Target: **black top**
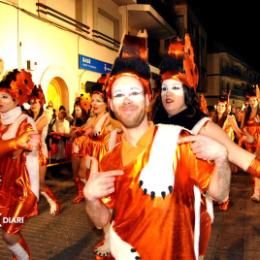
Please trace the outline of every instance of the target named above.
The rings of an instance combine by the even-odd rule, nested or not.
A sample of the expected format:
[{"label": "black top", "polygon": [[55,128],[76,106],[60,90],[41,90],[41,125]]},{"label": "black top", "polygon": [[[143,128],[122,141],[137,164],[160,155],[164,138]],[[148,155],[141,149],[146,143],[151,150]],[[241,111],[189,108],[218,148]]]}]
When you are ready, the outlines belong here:
[{"label": "black top", "polygon": [[176,115],[169,117],[168,117],[166,113],[160,113],[160,116],[154,119],[154,123],[156,124],[160,123],[165,124],[172,124],[181,126],[189,130],[193,130],[191,129],[196,125],[198,121],[207,116],[199,110],[195,111],[192,111],[192,109],[188,108],[184,110]]}]

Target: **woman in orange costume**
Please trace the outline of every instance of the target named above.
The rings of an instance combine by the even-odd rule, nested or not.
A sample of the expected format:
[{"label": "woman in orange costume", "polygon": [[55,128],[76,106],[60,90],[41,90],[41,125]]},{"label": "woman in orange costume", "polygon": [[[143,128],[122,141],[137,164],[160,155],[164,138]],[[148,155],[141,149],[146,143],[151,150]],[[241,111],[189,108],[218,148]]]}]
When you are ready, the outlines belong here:
[{"label": "woman in orange costume", "polygon": [[[229,103],[229,96],[227,99],[224,97],[220,97],[219,101],[218,101],[216,110],[213,116],[212,121],[221,127],[233,142],[234,142],[235,138],[235,133],[239,139],[243,133],[242,132],[239,128],[236,121],[235,117],[232,115],[230,115],[228,110],[230,106]],[[229,197],[223,202],[218,205],[219,209],[223,211],[227,211],[229,207]],[[236,168],[235,167],[237,166],[231,164],[230,167],[232,167],[231,169],[235,170]]]},{"label": "woman in orange costume", "polygon": [[87,120],[86,124],[81,127],[80,131],[84,131],[83,135],[76,139],[73,145],[73,151],[77,150],[81,158],[79,170],[78,191],[77,202],[80,202],[84,200],[83,189],[84,183],[88,177],[89,161],[89,157],[94,157],[101,160],[104,155],[108,151],[118,142],[118,137],[117,133],[120,126],[117,121],[112,119],[107,111],[107,106],[106,99],[103,88],[104,83],[106,79],[106,75],[102,75],[98,80],[96,84],[92,86],[91,91],[91,110],[92,116]]},{"label": "woman in orange costume", "polygon": [[[38,153],[35,149],[31,152],[27,152],[23,149],[17,149],[16,151],[3,155],[0,161],[0,173],[2,180],[0,187],[0,203],[1,223],[3,231],[3,238],[8,248],[12,252],[14,259],[31,259],[31,255],[29,249],[24,240],[21,234],[21,230],[25,220],[38,214],[37,201],[39,197],[39,174]],[[35,124],[32,118],[22,113],[21,105],[28,100],[34,85],[31,79],[31,74],[23,70],[14,70],[5,75],[0,84],[0,114],[1,118],[0,125],[0,132],[1,140],[9,140],[15,138],[28,130],[32,128],[36,130]]]},{"label": "woman in orange costume", "polygon": [[[195,134],[199,134],[207,136],[225,145],[228,150],[228,160],[252,174],[260,176],[260,169],[259,162],[254,155],[242,149],[231,140],[223,130],[223,129],[214,123],[204,114],[200,110],[198,99],[196,92],[196,88],[198,84],[198,77],[196,80],[196,66],[193,60],[192,63],[194,53],[187,35],[183,41],[179,39],[173,40],[168,49],[168,54],[163,60],[161,66],[162,90],[165,88],[154,107],[153,112],[154,123],[174,124],[182,126],[190,130]],[[200,256],[202,259],[206,252],[210,235],[211,225],[211,220],[207,212],[205,210],[202,214],[202,224],[205,227],[201,229],[202,235],[200,241]],[[184,96],[174,92],[180,89],[178,81],[183,83]],[[203,200],[203,208],[205,208],[204,198]],[[213,215],[212,206],[210,206],[211,210],[210,211]],[[186,73],[191,71],[193,73]]]},{"label": "woman in orange costume", "polygon": [[71,151],[73,178],[75,185],[77,189],[77,194],[73,199],[73,203],[77,204],[83,201],[83,194],[84,180],[81,179],[79,175],[80,163],[83,156],[81,153],[82,151],[82,143],[84,139],[83,134],[84,136],[85,132],[83,128],[86,122],[89,117],[90,105],[90,97],[86,95],[82,95],[78,98],[77,98],[74,104],[74,109],[73,113],[75,117],[71,129],[70,137],[71,147]]},{"label": "woman in orange costume", "polygon": [[[260,152],[259,148],[260,138],[260,111],[257,94],[257,89],[251,89],[251,93],[249,93],[249,104],[242,120],[241,128],[245,135],[239,140],[239,144],[242,146],[244,145],[246,149],[247,150],[259,156],[259,152]],[[251,200],[255,202],[260,202],[260,178],[258,177],[254,177],[254,192],[252,196],[251,195]]]},{"label": "woman in orange costume", "polygon": [[[86,164],[88,169],[90,167],[89,162],[90,157],[94,157],[100,162],[103,156],[115,146],[120,140],[120,135],[117,133],[121,132],[121,128],[120,123],[116,120],[112,119],[107,110],[107,102],[104,89],[104,83],[105,77],[101,77],[96,84],[92,87],[91,91],[91,108],[93,115],[87,122],[85,128],[88,133],[87,135],[83,137],[81,154],[83,154],[83,158],[81,164],[80,171],[79,175],[83,178],[86,178]],[[96,260],[101,256],[106,256],[105,260],[106,259],[110,259],[109,252],[110,254],[109,240],[105,239],[95,246]],[[108,229],[110,225],[108,225],[103,228],[106,238]]]},{"label": "woman in orange costume", "polygon": [[38,88],[35,86],[32,92],[29,102],[31,107],[28,113],[35,121],[38,132],[40,135],[39,159],[40,179],[40,192],[46,199],[50,206],[50,215],[58,215],[60,211],[60,205],[56,197],[53,193],[51,189],[46,185],[45,178],[47,169],[48,153],[47,147],[46,140],[48,129],[48,120],[46,114],[44,113],[43,106],[45,103],[45,99],[44,94],[40,86]]},{"label": "woman in orange costume", "polygon": [[120,127],[120,124],[116,120],[112,119],[107,111],[107,102],[103,88],[103,84],[98,83],[92,87],[91,100],[91,108],[93,115],[87,122],[85,128],[88,132],[83,143],[82,150],[83,156],[84,154],[84,159],[82,164],[81,173],[85,171],[85,163],[88,157],[95,157],[100,161],[105,154],[115,145],[117,135],[117,131]]},{"label": "woman in orange costume", "polygon": [[79,171],[81,156],[79,153],[80,149],[80,145],[79,143],[80,137],[84,132],[82,129],[82,127],[86,122],[89,116],[90,104],[90,97],[85,96],[81,95],[80,97],[76,98],[74,105],[74,110],[72,114],[73,118],[70,135],[71,153],[72,169],[74,182],[77,189],[77,194],[73,199],[73,203],[78,203],[82,201],[82,191],[84,184],[81,180],[79,176]]},{"label": "woman in orange costume", "polygon": [[242,134],[242,132],[239,128],[237,124],[236,120],[234,116],[229,114],[228,111],[228,107],[230,106],[228,100],[227,100],[223,97],[224,98],[221,97],[218,102],[216,110],[213,116],[212,121],[220,126],[226,133],[230,138],[233,142],[235,138],[235,132],[239,139],[240,138]]}]

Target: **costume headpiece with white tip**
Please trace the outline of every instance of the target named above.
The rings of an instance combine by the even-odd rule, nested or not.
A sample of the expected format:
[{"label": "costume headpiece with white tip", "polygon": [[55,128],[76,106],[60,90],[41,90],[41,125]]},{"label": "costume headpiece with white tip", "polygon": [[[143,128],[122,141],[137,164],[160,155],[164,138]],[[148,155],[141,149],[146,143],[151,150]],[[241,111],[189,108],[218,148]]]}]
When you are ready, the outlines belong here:
[{"label": "costume headpiece with white tip", "polygon": [[106,87],[107,97],[111,98],[111,90],[112,86],[116,79],[122,76],[129,76],[137,78],[142,84],[147,94],[151,96],[150,77],[150,69],[148,63],[148,57],[147,38],[129,35],[125,35],[122,42],[120,52],[119,50],[119,55],[116,59],[112,68],[111,74]]},{"label": "costume headpiece with white tip", "polygon": [[170,78],[174,78],[180,81],[188,87],[196,90],[198,83],[199,79],[199,75],[197,67],[194,60],[194,52],[189,35],[185,34],[184,40],[177,38],[172,39],[168,48],[168,55],[163,58],[160,67],[160,72],[162,80],[165,80]]}]

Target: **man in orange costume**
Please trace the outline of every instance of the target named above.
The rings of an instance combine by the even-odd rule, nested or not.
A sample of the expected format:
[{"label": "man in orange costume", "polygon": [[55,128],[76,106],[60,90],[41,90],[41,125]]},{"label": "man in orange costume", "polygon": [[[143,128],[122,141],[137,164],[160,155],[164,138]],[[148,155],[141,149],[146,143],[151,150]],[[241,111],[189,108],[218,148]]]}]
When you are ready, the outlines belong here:
[{"label": "man in orange costume", "polygon": [[[107,88],[110,106],[116,117],[121,123],[124,132],[122,142],[118,145],[102,159],[99,165],[95,159],[92,160],[92,170],[84,191],[87,202],[86,207],[87,212],[97,227],[101,227],[112,221],[110,232],[111,253],[115,259],[142,259],[146,260],[173,259],[198,259],[200,220],[201,192],[206,193],[214,199],[220,201],[228,195],[230,180],[230,170],[228,166],[226,148],[220,144],[204,136],[190,136],[191,142],[180,143],[180,138],[191,135],[180,126],[164,125],[154,126],[148,119],[147,114],[151,93],[149,81],[150,75],[145,46],[145,40],[137,37],[126,36],[120,57],[116,59]],[[200,159],[213,160],[214,162],[205,161]]]}]

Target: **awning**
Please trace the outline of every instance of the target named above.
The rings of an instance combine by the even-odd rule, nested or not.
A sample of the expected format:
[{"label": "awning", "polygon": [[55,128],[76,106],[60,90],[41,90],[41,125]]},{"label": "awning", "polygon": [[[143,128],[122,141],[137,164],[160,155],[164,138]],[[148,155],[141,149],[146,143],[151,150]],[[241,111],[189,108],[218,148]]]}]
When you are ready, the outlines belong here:
[{"label": "awning", "polygon": [[168,24],[152,6],[148,4],[133,4],[131,5],[127,5],[128,17],[128,26],[137,30],[146,29],[147,29],[149,36],[154,37],[152,38],[163,39],[170,38],[176,35],[176,31]]}]

